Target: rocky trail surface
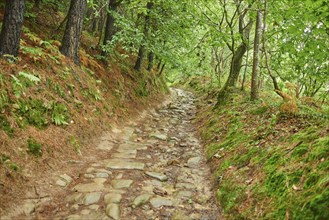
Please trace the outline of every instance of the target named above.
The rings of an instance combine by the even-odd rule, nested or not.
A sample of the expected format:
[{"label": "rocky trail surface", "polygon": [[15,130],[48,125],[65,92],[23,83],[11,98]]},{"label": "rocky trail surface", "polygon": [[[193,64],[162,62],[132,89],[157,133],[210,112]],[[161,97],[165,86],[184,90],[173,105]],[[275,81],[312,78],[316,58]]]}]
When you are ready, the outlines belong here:
[{"label": "rocky trail surface", "polygon": [[101,142],[97,145],[98,151],[102,152],[103,157],[97,158],[85,168],[81,169],[77,178],[66,174],[59,175],[55,180],[57,187],[64,191],[62,199],[58,204],[53,204],[47,209],[47,202],[36,207],[31,207],[27,219],[65,219],[69,220],[92,219],[127,219],[131,220],[138,219],[171,219],[182,220],[186,219],[205,220],[213,220],[220,219],[220,213],[217,207],[211,191],[210,171],[205,162],[202,149],[191,121],[196,111],[192,94],[175,88],[172,92],[171,100],[158,109],[148,112],[140,119],[121,129],[115,128],[101,137]]}]

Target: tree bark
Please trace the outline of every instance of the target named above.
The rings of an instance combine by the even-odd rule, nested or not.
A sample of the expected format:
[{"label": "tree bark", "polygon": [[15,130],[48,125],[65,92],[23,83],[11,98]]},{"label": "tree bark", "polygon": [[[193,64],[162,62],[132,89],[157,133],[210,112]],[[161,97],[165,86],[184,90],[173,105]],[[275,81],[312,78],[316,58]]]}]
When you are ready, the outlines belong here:
[{"label": "tree bark", "polygon": [[151,71],[153,67],[154,58],[154,54],[151,50],[151,52],[149,52],[148,57],[148,66],[147,70],[150,71]]},{"label": "tree bark", "polygon": [[[103,45],[105,45],[109,42],[107,41],[111,41],[116,32],[115,27],[115,18],[111,13],[107,12],[107,16],[106,23],[104,40],[103,41]],[[116,0],[110,0],[109,2],[108,9],[109,11],[113,11],[114,13],[117,9],[118,5],[118,1]],[[102,50],[102,51],[101,55],[104,56],[106,55],[106,52]]]},{"label": "tree bark", "polygon": [[18,56],[19,48],[20,44],[20,40],[22,29],[23,24],[24,12],[25,5],[23,0],[6,0],[5,5],[5,9],[4,14],[3,23],[0,35],[0,56],[7,54],[15,56],[15,57]]},{"label": "tree bark", "polygon": [[262,29],[262,14],[260,10],[258,10],[257,13],[256,23],[255,34],[254,44],[253,61],[252,77],[251,84],[251,100],[257,100],[259,97],[258,76],[259,74],[259,57],[260,41]]},{"label": "tree bark", "polygon": [[80,41],[82,30],[84,18],[84,14],[86,7],[86,0],[71,0],[70,8],[68,14],[68,20],[67,22],[65,31],[62,42],[62,46],[60,48],[61,53],[66,56],[73,59],[74,62],[79,65],[80,63],[79,55]]},{"label": "tree bark", "polygon": [[[138,56],[135,65],[134,69],[137,71],[140,71],[142,66],[143,61],[145,54],[145,46],[143,41],[142,44],[140,46]],[[147,13],[145,17],[144,32],[144,41],[146,41],[146,39],[148,36],[149,29],[150,17],[149,13],[153,6],[153,4],[152,2],[148,2],[147,5]]]},{"label": "tree bark", "polygon": [[160,77],[162,75],[165,68],[165,65],[167,64],[164,63],[161,68],[160,72],[159,73]]}]

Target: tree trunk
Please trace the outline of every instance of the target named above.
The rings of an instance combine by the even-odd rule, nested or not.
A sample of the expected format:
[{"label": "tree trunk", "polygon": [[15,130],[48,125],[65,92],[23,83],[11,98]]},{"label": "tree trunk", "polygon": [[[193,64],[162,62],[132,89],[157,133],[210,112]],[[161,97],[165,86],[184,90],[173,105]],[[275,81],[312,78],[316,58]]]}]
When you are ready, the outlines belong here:
[{"label": "tree trunk", "polygon": [[140,71],[142,66],[142,62],[144,57],[145,52],[145,48],[142,44],[139,49],[138,55],[134,68],[136,71]]},{"label": "tree trunk", "polygon": [[67,22],[65,31],[62,42],[62,46],[60,48],[61,53],[66,56],[72,58],[76,64],[80,63],[79,55],[80,39],[81,37],[84,18],[84,14],[86,7],[86,0],[71,0],[70,8],[68,14],[68,20]]},{"label": "tree trunk", "polygon": [[[105,34],[103,42],[103,45],[105,45],[109,42],[107,41],[111,41],[116,32],[115,27],[115,18],[111,13],[107,12],[107,17],[106,21]],[[117,9],[118,4],[117,0],[111,0],[109,1],[108,10],[111,11],[115,12]],[[102,51],[101,55],[104,56],[106,55],[106,52],[104,51]]]},{"label": "tree trunk", "polygon": [[159,73],[160,77],[162,75],[166,64],[164,63],[161,68],[160,72]]},{"label": "tree trunk", "polygon": [[232,57],[231,63],[229,76],[225,84],[223,89],[226,90],[230,87],[234,87],[236,86],[240,71],[243,58],[243,57],[247,50],[247,44],[243,42],[239,46],[235,51],[233,56]]},{"label": "tree trunk", "polygon": [[148,58],[148,66],[147,70],[150,71],[152,70],[153,66],[154,57],[154,53],[151,51],[150,53],[149,51]]},{"label": "tree trunk", "polygon": [[260,40],[262,29],[262,15],[260,10],[258,10],[257,15],[256,22],[255,37],[254,42],[253,67],[252,71],[251,90],[251,100],[257,100],[259,97],[258,76],[259,74],[259,54],[260,44]]},{"label": "tree trunk", "polygon": [[0,35],[0,56],[7,54],[15,56],[15,57],[18,56],[20,39],[22,30],[23,21],[24,15],[23,17],[25,5],[23,0],[6,0],[5,5],[5,9],[4,14],[3,23]]},{"label": "tree trunk", "polygon": [[[139,49],[138,57],[136,61],[134,69],[137,71],[140,71],[142,66],[143,61],[145,53],[145,48],[144,43],[143,41]],[[152,2],[148,2],[147,5],[147,15],[145,16],[144,33],[144,41],[146,41],[146,39],[148,36],[149,29],[150,17],[149,15],[151,8],[152,10],[153,4]]]}]

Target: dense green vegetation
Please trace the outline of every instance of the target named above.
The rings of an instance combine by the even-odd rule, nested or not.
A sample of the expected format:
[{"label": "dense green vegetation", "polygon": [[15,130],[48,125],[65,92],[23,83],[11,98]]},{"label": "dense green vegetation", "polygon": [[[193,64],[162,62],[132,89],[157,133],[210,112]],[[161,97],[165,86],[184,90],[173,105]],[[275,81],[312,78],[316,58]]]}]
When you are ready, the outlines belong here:
[{"label": "dense green vegetation", "polygon": [[16,175],[27,162],[35,164],[46,158],[66,155],[65,148],[81,155],[81,147],[91,134],[108,127],[112,119],[129,115],[133,109],[137,110],[151,99],[166,91],[165,77],[170,84],[181,85],[194,90],[202,97],[197,122],[202,124],[200,132],[206,144],[207,155],[214,171],[215,187],[218,200],[228,219],[329,219],[328,189],[329,77],[329,8],[326,0],[215,0],[194,1],[190,0],[74,0],[68,1],[46,0],[0,0],[1,33],[0,38],[0,139],[1,159],[0,180],[6,181],[8,171]]}]

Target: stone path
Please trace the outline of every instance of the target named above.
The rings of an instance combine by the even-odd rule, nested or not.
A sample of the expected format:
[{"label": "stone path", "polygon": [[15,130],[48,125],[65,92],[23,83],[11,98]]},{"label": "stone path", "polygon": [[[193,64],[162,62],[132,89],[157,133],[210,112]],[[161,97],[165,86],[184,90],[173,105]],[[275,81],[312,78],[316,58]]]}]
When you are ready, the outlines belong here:
[{"label": "stone path", "polygon": [[194,101],[190,93],[179,90],[173,90],[172,100],[164,107],[149,113],[145,117],[122,130],[114,129],[112,133],[103,136],[97,148],[109,158],[96,161],[85,170],[81,170],[82,176],[77,180],[73,180],[69,175],[61,175],[55,183],[67,190],[67,196],[63,199],[62,204],[58,204],[59,209],[51,219],[59,219],[75,220],[86,219],[127,219],[131,220],[138,219],[174,219],[178,220],[193,219],[213,220],[221,218],[210,189],[210,172],[205,162],[200,144],[190,120],[194,117],[195,110]]}]

